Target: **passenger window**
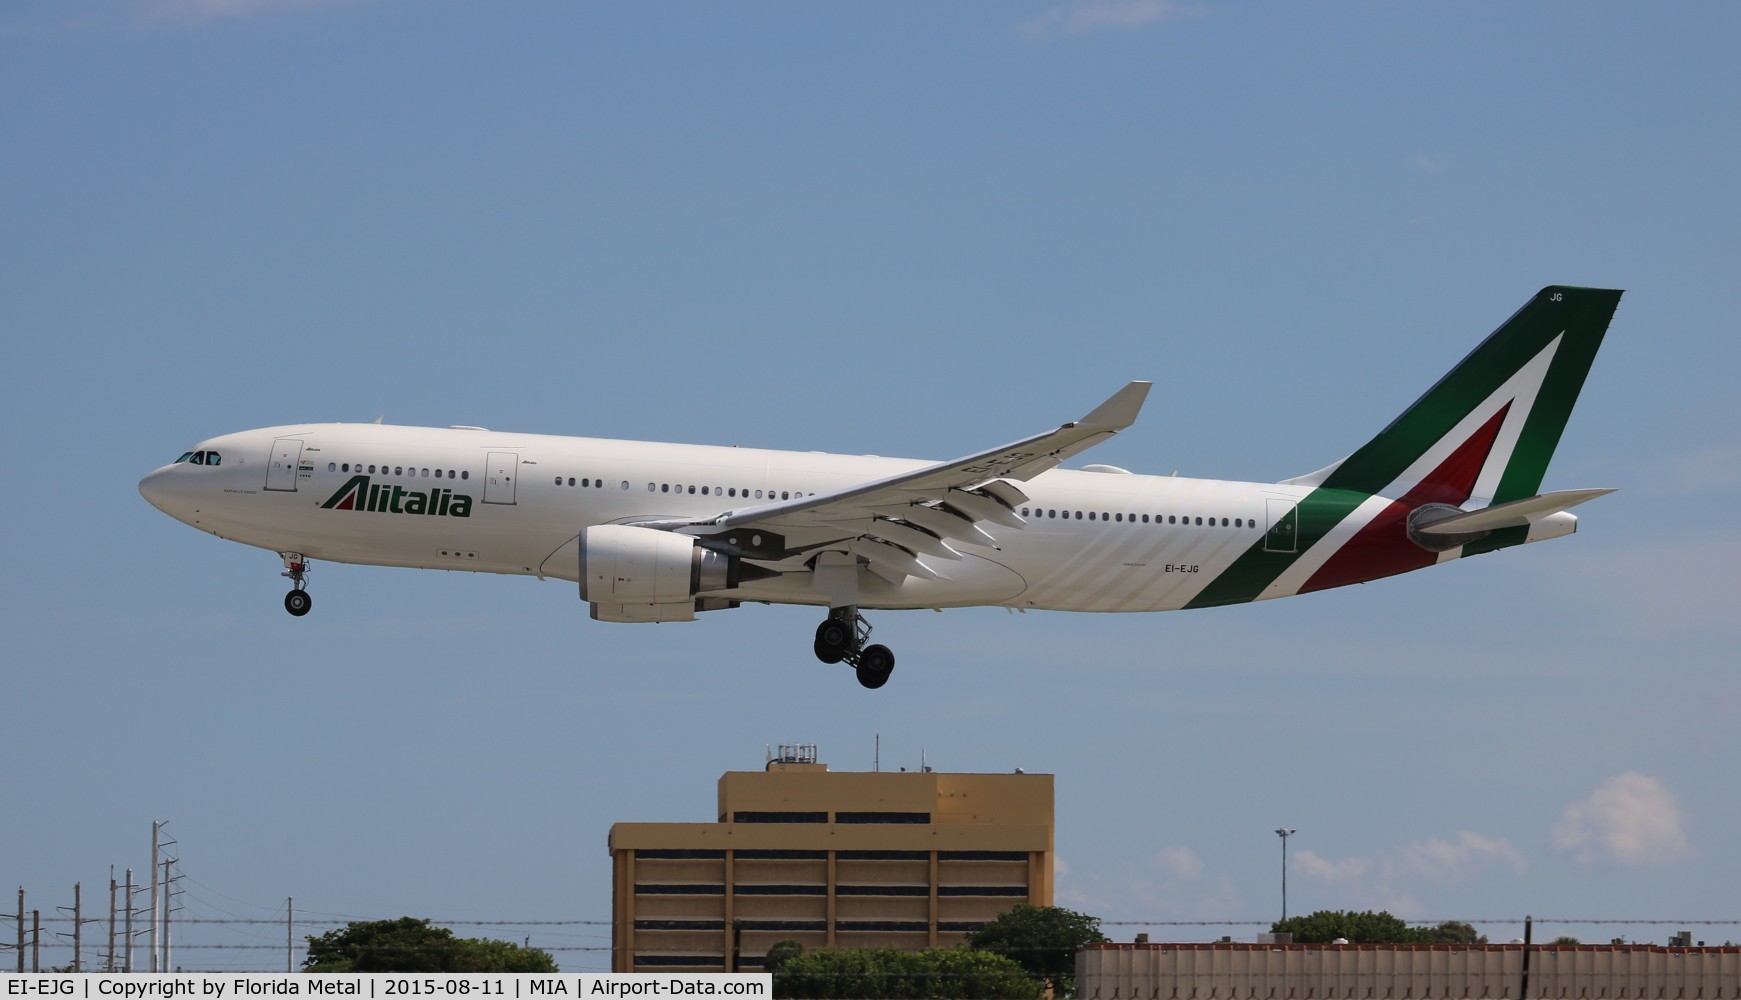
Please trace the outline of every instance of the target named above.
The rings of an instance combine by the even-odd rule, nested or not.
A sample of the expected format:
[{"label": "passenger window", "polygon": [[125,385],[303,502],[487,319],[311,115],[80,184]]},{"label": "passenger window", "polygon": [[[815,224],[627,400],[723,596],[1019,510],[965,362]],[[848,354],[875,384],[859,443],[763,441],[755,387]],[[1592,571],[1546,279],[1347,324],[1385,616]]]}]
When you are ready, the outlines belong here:
[{"label": "passenger window", "polygon": [[394,469],[394,476],[403,476],[403,467],[396,466]]},{"label": "passenger window", "polygon": [[701,486],[701,495],[705,496],[709,494],[709,487],[705,486]]},{"label": "passenger window", "polygon": [[336,468],[336,463],[329,463],[329,472],[337,471]]},{"label": "passenger window", "polygon": [[661,484],[660,493],[669,493],[669,484]]},{"label": "passenger window", "polygon": [[647,488],[649,492],[655,492],[655,484],[651,482],[647,483]]},{"label": "passenger window", "polygon": [[687,487],[687,493],[690,495],[694,495],[696,492],[696,488],[693,484]]},{"label": "passenger window", "polygon": [[[589,478],[582,478],[580,481],[580,485],[584,488],[590,486]],[[570,486],[574,485],[573,477],[570,477]]]},{"label": "passenger window", "polygon": [[421,478],[430,478],[430,470],[426,467],[421,469]]},{"label": "passenger window", "polygon": [[1077,510],[1074,514],[1074,519],[1081,520],[1084,512],[1078,511]]},{"label": "passenger window", "polygon": [[1090,511],[1088,517],[1089,520],[1092,521],[1096,520],[1096,516],[1095,512]]},{"label": "passenger window", "polygon": [[349,463],[343,463],[341,466],[341,471],[349,473]]},{"label": "passenger window", "polygon": [[562,485],[562,477],[558,476],[559,477],[555,477],[555,485],[560,486]]},{"label": "passenger window", "polygon": [[629,481],[621,481],[621,489],[625,491],[629,489]]},{"label": "passenger window", "polygon": [[469,479],[469,471],[461,471],[461,480]]},{"label": "passenger window", "polygon": [[1221,520],[1221,527],[1229,527],[1229,520],[1224,517]]},{"label": "passenger window", "polygon": [[1201,516],[1197,517],[1195,522],[1197,526],[1203,526],[1203,520]]}]

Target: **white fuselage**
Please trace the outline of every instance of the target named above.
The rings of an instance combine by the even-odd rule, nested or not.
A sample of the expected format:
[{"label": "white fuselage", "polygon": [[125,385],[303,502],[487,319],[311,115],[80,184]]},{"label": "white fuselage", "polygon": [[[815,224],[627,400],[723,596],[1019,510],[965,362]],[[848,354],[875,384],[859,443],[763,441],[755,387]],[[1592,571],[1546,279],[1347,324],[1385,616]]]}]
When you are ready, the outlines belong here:
[{"label": "white fuselage", "polygon": [[[197,450],[219,456],[217,465],[180,462],[150,473],[139,487],[150,502],[177,519],[226,539],[315,560],[578,579],[578,535],[587,526],[661,519],[706,518],[796,496],[823,493],[928,465],[905,459],[450,429],[353,424],[305,424],[246,431],[207,440]],[[960,560],[932,561],[941,578],[908,577],[900,586],[869,578],[858,602],[864,608],[913,608],[985,605],[1076,611],[1146,611],[1180,609],[1242,553],[1263,541],[1273,512],[1292,508],[1311,488],[1104,472],[1052,470],[1021,484],[1030,501],[1016,509],[1026,526],[995,529],[997,546],[963,545]],[[807,572],[745,582],[729,595],[738,600],[827,605]]]}]

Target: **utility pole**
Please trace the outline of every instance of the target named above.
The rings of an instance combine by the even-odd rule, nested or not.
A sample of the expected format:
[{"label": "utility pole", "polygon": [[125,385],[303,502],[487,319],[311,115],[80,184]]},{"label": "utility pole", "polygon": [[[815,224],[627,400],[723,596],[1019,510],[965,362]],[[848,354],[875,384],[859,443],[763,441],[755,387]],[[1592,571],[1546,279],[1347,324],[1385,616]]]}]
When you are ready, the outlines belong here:
[{"label": "utility pole", "polygon": [[133,871],[130,867],[126,872],[125,895],[125,924],[123,962],[122,971],[130,973],[133,971],[133,950],[134,938],[133,923],[134,909],[133,905],[134,897]]},{"label": "utility pole", "polygon": [[1282,849],[1282,921],[1287,921],[1287,838],[1297,832],[1297,830],[1284,828],[1278,828],[1276,832],[1281,839]]},{"label": "utility pole", "polygon": [[32,910],[32,950],[31,971],[38,974],[41,970],[40,965],[40,910]]},{"label": "utility pole", "polygon": [[111,864],[111,877],[109,881],[109,897],[107,950],[104,971],[111,973],[115,971],[116,918],[116,903],[118,883],[114,877],[113,867]]},{"label": "utility pole", "polygon": [[294,958],[293,931],[294,922],[293,917],[293,897],[287,897],[286,946],[286,972],[294,972],[293,964]]},{"label": "utility pole", "polygon": [[25,904],[25,891],[21,885],[18,890],[16,934],[17,960],[17,972],[22,975],[25,971],[25,941],[24,926]]},{"label": "utility pole", "polygon": [[73,909],[74,924],[73,935],[73,959],[71,971],[75,973],[82,972],[82,883],[75,883],[74,889],[75,901]]},{"label": "utility pole", "polygon": [[166,858],[163,863],[164,869],[164,886],[165,884],[163,918],[163,954],[162,971],[168,973],[174,971],[171,962],[171,949],[170,916],[173,904],[173,890],[170,875],[170,867],[174,860]]},{"label": "utility pole", "polygon": [[161,823],[153,820],[151,842],[151,872],[152,876],[151,893],[151,920],[148,939],[151,958],[149,971],[155,973],[159,971],[158,965],[157,934],[159,903],[157,875],[159,860],[159,832]]}]

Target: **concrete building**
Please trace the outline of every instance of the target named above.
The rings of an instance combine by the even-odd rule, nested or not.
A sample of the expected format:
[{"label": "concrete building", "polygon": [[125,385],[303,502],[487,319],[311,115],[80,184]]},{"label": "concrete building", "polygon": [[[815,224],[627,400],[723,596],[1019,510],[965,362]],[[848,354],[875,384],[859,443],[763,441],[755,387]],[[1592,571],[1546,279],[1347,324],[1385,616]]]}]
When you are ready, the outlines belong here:
[{"label": "concrete building", "polygon": [[1736,1000],[1741,997],[1741,948],[1689,948],[1648,945],[1555,946],[1493,945],[1280,945],[1237,943],[1191,944],[1097,944],[1077,953],[1077,996],[1087,1000],[1168,1000],[1173,998],[1354,1000],[1407,997],[1416,1000],[1543,998],[1547,1000],[1689,1000]]},{"label": "concrete building", "polygon": [[613,971],[728,971],[758,968],[769,945],[794,939],[809,949],[821,947],[950,947],[960,942],[965,933],[1017,904],[1051,905],[1053,896],[1053,779],[1051,775],[914,772],[830,772],[811,746],[787,747],[761,771],[726,773],[719,779],[717,821],[693,823],[619,823],[612,826],[609,844],[613,865]]}]

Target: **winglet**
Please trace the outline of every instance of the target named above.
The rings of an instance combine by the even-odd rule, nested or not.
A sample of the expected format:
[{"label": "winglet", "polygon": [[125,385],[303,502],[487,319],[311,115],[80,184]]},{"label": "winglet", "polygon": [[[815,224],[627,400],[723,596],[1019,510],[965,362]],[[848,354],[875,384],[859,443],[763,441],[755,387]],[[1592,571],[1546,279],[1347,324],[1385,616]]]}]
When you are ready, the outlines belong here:
[{"label": "winglet", "polygon": [[1114,430],[1124,429],[1134,423],[1152,385],[1149,381],[1132,381],[1079,421],[1078,426],[1101,427]]}]

